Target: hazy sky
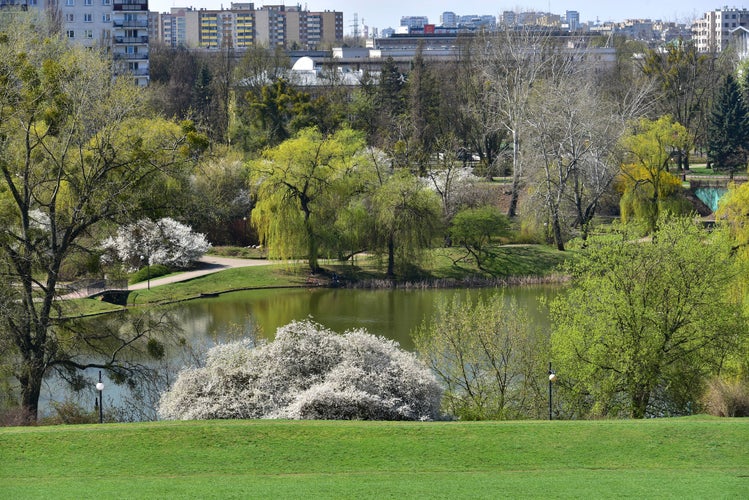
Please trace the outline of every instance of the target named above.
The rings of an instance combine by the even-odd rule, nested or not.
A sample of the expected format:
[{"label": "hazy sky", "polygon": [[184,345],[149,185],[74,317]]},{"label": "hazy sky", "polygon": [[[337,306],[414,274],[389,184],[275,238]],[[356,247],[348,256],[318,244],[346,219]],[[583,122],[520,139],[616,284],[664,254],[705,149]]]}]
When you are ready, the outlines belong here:
[{"label": "hazy sky", "polygon": [[[332,0],[262,1],[253,2],[256,8],[265,5],[301,5],[311,11],[333,10],[343,12],[346,35],[352,31],[354,14],[358,14],[359,23],[378,28],[397,27],[402,16],[428,16],[430,23],[439,24],[439,15],[445,11],[452,11],[459,15],[480,14],[498,15],[504,10],[525,10],[548,11],[557,14],[564,14],[567,9],[579,11],[581,21],[607,20],[620,21],[630,18],[645,18],[687,22],[702,17],[705,11],[720,8],[725,4],[743,9],[742,5],[720,0],[714,3],[709,0],[522,0],[518,1],[454,0]],[[188,7],[212,9],[229,8],[231,0],[149,0],[149,11],[168,12],[171,7]]]}]

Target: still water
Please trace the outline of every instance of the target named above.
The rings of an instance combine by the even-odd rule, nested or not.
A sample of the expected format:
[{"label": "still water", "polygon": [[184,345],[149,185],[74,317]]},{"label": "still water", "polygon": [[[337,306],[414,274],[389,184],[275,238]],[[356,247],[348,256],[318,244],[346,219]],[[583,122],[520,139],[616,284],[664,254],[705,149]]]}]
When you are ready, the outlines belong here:
[{"label": "still water", "polygon": [[414,348],[410,333],[424,321],[432,318],[441,301],[450,300],[457,295],[463,300],[471,300],[503,292],[506,300],[516,299],[520,307],[528,310],[530,320],[548,329],[548,314],[540,299],[549,300],[558,293],[560,287],[536,286],[486,289],[392,290],[308,289],[256,290],[224,294],[218,297],[193,301],[168,307],[170,311],[178,318],[187,339],[194,341],[209,339],[224,341],[239,336],[255,327],[261,338],[272,339],[277,328],[291,322],[309,318],[336,332],[364,327],[368,332],[395,340],[408,350]]},{"label": "still water", "polygon": [[[218,342],[232,341],[255,332],[258,337],[272,341],[277,329],[293,321],[310,319],[340,334],[350,329],[363,328],[370,333],[397,341],[404,349],[414,349],[411,333],[422,323],[431,319],[443,301],[451,301],[456,295],[464,302],[504,292],[505,301],[516,300],[520,308],[527,309],[530,322],[545,331],[549,331],[548,311],[544,303],[550,302],[564,288],[557,286],[531,286],[483,289],[371,290],[317,288],[313,289],[280,289],[233,292],[218,296],[171,305],[164,308],[177,321],[182,335],[197,352],[201,352]],[[98,370],[88,370],[87,376],[91,381],[90,386],[80,394],[72,396],[63,382],[54,376],[46,380],[40,404],[41,414],[50,414],[52,402],[71,398],[85,408],[93,408],[92,402],[96,399],[94,388]],[[105,408],[124,406],[130,395],[125,387],[113,384],[105,375]],[[176,353],[167,349],[174,357],[166,360],[158,366],[170,366],[175,370],[191,362],[184,359],[184,352]],[[140,417],[146,419],[154,418],[155,405],[158,395],[151,394],[150,410]]]}]

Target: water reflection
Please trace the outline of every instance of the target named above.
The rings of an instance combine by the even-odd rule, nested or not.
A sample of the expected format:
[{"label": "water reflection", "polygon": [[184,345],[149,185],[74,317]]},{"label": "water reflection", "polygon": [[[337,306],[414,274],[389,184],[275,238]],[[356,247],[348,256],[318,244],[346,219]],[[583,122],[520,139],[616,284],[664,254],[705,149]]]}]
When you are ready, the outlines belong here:
[{"label": "water reflection", "polygon": [[[405,349],[413,349],[411,334],[424,320],[432,318],[441,300],[450,300],[457,295],[463,300],[474,300],[504,292],[506,300],[516,299],[520,308],[527,309],[530,321],[537,324],[543,331],[549,331],[548,313],[543,302],[548,303],[562,289],[554,286],[534,286],[499,289],[403,290],[294,289],[255,290],[223,294],[219,296],[171,305],[152,313],[163,314],[165,309],[175,320],[190,349],[167,349],[167,358],[158,362],[148,359],[137,360],[161,371],[174,371],[194,361],[190,356],[204,351],[215,343],[250,335],[256,328],[261,338],[272,340],[277,329],[293,321],[309,318],[338,333],[357,328],[365,328],[369,333],[395,340]],[[64,384],[53,375],[47,378],[40,405],[42,414],[49,414],[51,401],[62,401],[71,397]],[[114,406],[127,406],[126,399],[132,397],[126,387],[117,385],[105,378],[105,412]],[[90,386],[83,393],[71,396],[83,407],[93,409],[96,370],[89,370]],[[149,412],[154,415],[155,402],[164,386],[148,395],[152,404],[136,410]],[[121,321],[127,321],[126,315]]]},{"label": "water reflection", "polygon": [[[272,340],[277,328],[293,321],[309,318],[337,332],[364,327],[372,334],[381,335],[397,341],[406,349],[412,349],[411,332],[426,319],[432,318],[440,300],[451,300],[457,294],[464,300],[474,300],[478,297],[501,293],[501,289],[457,290],[359,290],[337,289],[286,289],[282,290],[259,290],[229,293],[216,298],[206,299],[170,306],[169,310],[178,318],[188,340],[205,342],[206,338],[222,341],[247,333],[257,326],[261,338]],[[521,308],[526,308],[532,321],[547,329],[548,319],[545,307],[539,304],[539,298],[549,298],[559,292],[557,287],[540,287],[504,288],[505,299],[516,298]]]}]

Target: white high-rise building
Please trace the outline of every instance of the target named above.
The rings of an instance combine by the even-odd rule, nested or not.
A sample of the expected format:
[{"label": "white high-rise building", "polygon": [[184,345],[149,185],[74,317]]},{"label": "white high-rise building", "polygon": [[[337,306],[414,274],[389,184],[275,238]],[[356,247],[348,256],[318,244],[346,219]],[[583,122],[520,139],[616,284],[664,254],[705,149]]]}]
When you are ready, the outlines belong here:
[{"label": "white high-rise building", "polygon": [[696,20],[692,26],[693,39],[699,52],[721,52],[727,48],[731,40],[731,33],[739,28],[749,28],[749,10],[725,7],[722,9],[710,11],[705,13],[702,19]]}]

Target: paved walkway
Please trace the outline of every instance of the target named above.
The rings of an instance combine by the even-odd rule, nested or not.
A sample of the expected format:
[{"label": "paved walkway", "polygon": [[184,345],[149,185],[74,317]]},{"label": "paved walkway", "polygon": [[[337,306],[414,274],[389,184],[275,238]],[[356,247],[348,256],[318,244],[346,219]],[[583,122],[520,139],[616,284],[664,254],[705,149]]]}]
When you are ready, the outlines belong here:
[{"label": "paved walkway", "polygon": [[[276,262],[263,259],[248,259],[232,258],[207,255],[200,259],[196,269],[171,275],[166,277],[162,277],[151,279],[149,284],[148,280],[127,286],[129,291],[136,290],[141,290],[162,285],[184,281],[232,268],[266,265],[271,264]],[[59,297],[64,300],[69,299],[85,298],[90,295],[84,290],[75,292]]]},{"label": "paved walkway", "polygon": [[[231,258],[208,255],[201,258],[197,269],[190,271],[180,273],[165,277],[156,278],[150,280],[150,286],[152,287],[184,281],[232,268],[266,265],[273,263],[273,261],[262,259],[249,259]],[[128,286],[128,290],[140,290],[148,288],[148,281],[144,281]]]}]

